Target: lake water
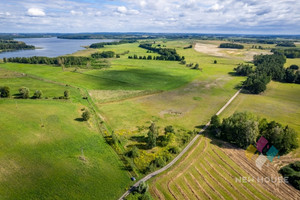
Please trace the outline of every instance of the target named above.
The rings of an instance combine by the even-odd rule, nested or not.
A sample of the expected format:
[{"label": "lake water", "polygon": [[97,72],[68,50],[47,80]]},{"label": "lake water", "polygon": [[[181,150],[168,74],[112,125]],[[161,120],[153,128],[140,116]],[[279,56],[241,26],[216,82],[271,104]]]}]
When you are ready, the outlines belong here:
[{"label": "lake water", "polygon": [[104,40],[90,39],[86,40],[72,39],[59,39],[55,37],[52,38],[25,38],[17,39],[17,38],[14,40],[21,41],[22,41],[29,45],[33,45],[38,48],[42,48],[41,49],[29,50],[24,50],[8,52],[4,52],[0,53],[0,59],[4,58],[5,56],[6,58],[13,57],[27,57],[38,56],[55,57],[73,53],[79,50],[85,49],[81,46],[88,46],[92,44],[92,43],[105,42],[111,42],[116,40]]}]

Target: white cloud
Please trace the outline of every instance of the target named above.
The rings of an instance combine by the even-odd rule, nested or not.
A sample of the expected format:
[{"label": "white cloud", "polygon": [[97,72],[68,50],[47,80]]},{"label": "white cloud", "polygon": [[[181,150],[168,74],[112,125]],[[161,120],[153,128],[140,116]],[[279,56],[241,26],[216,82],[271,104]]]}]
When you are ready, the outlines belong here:
[{"label": "white cloud", "polygon": [[[90,0],[53,0],[49,1],[39,0],[16,0],[0,1],[0,30],[11,32],[25,31],[34,32],[40,30],[51,32],[76,32],[121,31],[186,32],[211,33],[215,32],[224,33],[247,32],[252,33],[291,33],[300,34],[300,0],[272,0],[272,4],[269,0],[186,0],[118,0],[118,2],[111,0],[100,1]],[[37,20],[33,17],[39,17],[43,16],[42,20]]]},{"label": "white cloud", "polygon": [[120,6],[118,7],[117,8],[117,12],[118,12],[122,14],[126,14],[127,12],[127,8],[124,6]]},{"label": "white cloud", "polygon": [[83,12],[81,11],[76,11],[72,10],[69,12],[73,15],[75,15],[79,16],[83,15]]},{"label": "white cloud", "polygon": [[29,8],[27,12],[28,15],[30,16],[37,17],[46,16],[46,15],[43,9],[37,8]]}]

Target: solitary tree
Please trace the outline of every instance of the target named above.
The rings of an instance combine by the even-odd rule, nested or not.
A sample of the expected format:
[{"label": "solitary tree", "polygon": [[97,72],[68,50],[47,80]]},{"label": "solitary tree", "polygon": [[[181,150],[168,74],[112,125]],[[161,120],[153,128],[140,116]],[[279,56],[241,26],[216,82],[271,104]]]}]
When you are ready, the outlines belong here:
[{"label": "solitary tree", "polygon": [[20,89],[19,87],[19,92],[22,98],[25,99],[29,98],[29,89],[25,87],[21,87]]},{"label": "solitary tree", "polygon": [[5,86],[1,88],[0,89],[0,95],[3,99],[4,98],[10,97],[10,88],[6,86]]},{"label": "solitary tree", "polygon": [[34,94],[34,98],[40,99],[42,96],[42,91],[40,90],[36,90]]},{"label": "solitary tree", "polygon": [[84,121],[88,121],[90,118],[90,112],[87,110],[82,113],[82,117]]},{"label": "solitary tree", "polygon": [[217,60],[214,60],[214,64],[217,64]]},{"label": "solitary tree", "polygon": [[65,91],[64,92],[64,98],[67,99],[69,98],[70,94],[71,93],[67,90]]}]

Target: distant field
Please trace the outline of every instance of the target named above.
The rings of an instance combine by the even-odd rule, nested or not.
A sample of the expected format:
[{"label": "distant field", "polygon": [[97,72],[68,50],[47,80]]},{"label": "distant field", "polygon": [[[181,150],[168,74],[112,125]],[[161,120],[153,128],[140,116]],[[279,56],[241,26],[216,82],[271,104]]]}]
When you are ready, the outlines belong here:
[{"label": "distant field", "polygon": [[[0,199],[28,200],[53,199],[117,199],[121,194],[130,181],[129,176],[122,168],[122,164],[118,157],[97,131],[93,124],[76,120],[80,118],[82,105],[64,102],[41,100],[6,100],[0,99],[0,138],[0,147],[1,151],[0,156]],[[80,159],[81,153],[81,149],[83,149],[85,160]]]},{"label": "distant field", "polygon": [[246,61],[252,61],[254,55],[265,54],[270,54],[270,50],[265,50],[257,49],[252,48],[253,45],[259,47],[257,46],[261,46],[264,48],[268,48],[268,49],[272,46],[273,47],[274,45],[253,44],[249,44],[239,43],[244,46],[244,49],[229,49],[219,48],[219,45],[225,42],[219,41],[197,41],[195,45],[195,50],[209,55],[221,57],[225,57],[233,59],[238,59]]},{"label": "distant field", "polygon": [[[271,82],[267,87],[267,89],[264,93],[260,95],[240,94],[232,103],[221,115],[221,117],[227,117],[231,115],[237,111],[247,111],[252,112],[256,114],[261,117],[264,117],[270,120],[274,120],[284,125],[288,125],[296,130],[300,135],[300,125],[299,121],[300,117],[300,84],[292,84],[275,82]],[[298,148],[295,152],[295,157],[300,157],[299,149]],[[300,139],[299,142],[300,145]]]},{"label": "distant field", "polygon": [[[172,168],[166,172],[152,180],[150,191],[155,199],[298,199],[300,196],[300,192],[292,188],[286,184],[276,184],[270,183],[266,184],[258,183],[257,178],[273,177],[273,178],[281,176],[277,172],[273,165],[265,166],[261,172],[255,165],[255,160],[248,161],[243,150],[238,150],[226,145],[221,142],[212,140],[203,136],[199,139],[188,153]],[[236,181],[244,177],[250,181],[253,177],[253,181],[240,182]]]}]

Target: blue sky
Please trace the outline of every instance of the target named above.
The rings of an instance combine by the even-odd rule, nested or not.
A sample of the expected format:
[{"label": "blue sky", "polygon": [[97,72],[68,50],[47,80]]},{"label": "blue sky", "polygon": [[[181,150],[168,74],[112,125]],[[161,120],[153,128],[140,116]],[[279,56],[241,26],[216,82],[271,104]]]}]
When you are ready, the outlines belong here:
[{"label": "blue sky", "polygon": [[182,32],[205,33],[228,33],[261,34],[300,34],[300,0],[182,0],[92,0],[0,0],[0,32],[4,33],[11,32],[91,32]]}]

